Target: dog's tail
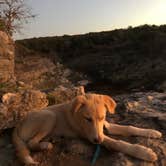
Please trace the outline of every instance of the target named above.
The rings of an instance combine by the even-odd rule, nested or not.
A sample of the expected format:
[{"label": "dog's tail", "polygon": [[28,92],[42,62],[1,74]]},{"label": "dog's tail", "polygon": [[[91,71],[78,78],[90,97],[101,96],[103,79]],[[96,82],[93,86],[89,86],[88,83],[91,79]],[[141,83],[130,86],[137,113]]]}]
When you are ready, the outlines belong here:
[{"label": "dog's tail", "polygon": [[28,148],[25,143],[20,137],[18,133],[18,128],[15,128],[13,134],[13,143],[15,146],[17,153],[17,154],[19,158],[24,164],[28,164],[37,165],[38,163],[34,161],[32,157],[30,155],[30,150],[29,152]]}]

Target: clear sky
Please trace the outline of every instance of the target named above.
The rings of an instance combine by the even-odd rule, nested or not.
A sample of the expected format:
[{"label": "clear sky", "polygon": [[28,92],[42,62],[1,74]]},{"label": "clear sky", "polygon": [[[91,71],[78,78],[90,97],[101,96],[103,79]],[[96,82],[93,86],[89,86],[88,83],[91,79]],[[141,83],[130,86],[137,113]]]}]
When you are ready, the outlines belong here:
[{"label": "clear sky", "polygon": [[166,0],[26,0],[26,2],[32,9],[33,13],[38,15],[32,22],[26,25],[23,31],[23,34],[15,35],[15,39],[25,38],[47,36],[54,36],[68,34],[81,34],[91,32],[96,32],[110,30],[117,28],[125,28],[129,26],[134,26],[146,24],[154,24],[158,25],[162,24],[166,24]]}]

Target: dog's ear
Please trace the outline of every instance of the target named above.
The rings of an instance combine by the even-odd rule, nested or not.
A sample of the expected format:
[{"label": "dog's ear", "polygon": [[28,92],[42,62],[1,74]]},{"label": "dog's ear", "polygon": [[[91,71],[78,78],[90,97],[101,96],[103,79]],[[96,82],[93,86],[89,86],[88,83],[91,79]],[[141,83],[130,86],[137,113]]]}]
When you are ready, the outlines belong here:
[{"label": "dog's ear", "polygon": [[83,95],[79,95],[81,96],[77,96],[73,101],[72,106],[72,111],[73,113],[76,112],[84,105],[85,101],[85,97]]},{"label": "dog's ear", "polygon": [[106,110],[110,112],[108,113],[114,114],[115,113],[116,103],[111,97],[106,95],[102,95],[104,101],[105,107],[108,109]]},{"label": "dog's ear", "polygon": [[80,86],[75,88],[76,89],[76,93],[77,97],[79,95],[85,95],[85,91],[84,86]]}]

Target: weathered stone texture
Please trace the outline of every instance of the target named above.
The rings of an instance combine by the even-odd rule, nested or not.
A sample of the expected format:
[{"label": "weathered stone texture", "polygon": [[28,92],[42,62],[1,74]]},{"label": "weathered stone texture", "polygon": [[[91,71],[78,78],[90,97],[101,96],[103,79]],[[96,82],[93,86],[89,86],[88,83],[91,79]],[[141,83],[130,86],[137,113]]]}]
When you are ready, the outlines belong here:
[{"label": "weathered stone texture", "polygon": [[11,38],[5,33],[1,31],[0,32],[0,83],[4,83],[5,82],[14,80],[14,44]]},{"label": "weathered stone texture", "polygon": [[0,126],[0,130],[13,127],[19,122],[26,116],[28,112],[37,111],[39,111],[44,108],[48,105],[48,101],[46,97],[46,94],[41,92],[37,90],[26,90],[16,93],[7,93],[3,95],[2,99],[2,103],[0,103],[0,122],[1,120]]}]

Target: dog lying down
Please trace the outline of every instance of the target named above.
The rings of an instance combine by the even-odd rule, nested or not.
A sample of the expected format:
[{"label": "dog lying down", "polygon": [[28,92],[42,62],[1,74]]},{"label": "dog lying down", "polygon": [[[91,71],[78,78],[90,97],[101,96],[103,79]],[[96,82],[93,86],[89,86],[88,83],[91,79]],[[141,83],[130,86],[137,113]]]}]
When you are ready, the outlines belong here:
[{"label": "dog lying down", "polygon": [[154,138],[159,138],[163,135],[158,131],[150,129],[144,129],[138,128],[131,126],[125,126],[109,123],[105,119],[106,115],[106,111],[108,111],[112,114],[114,114],[116,105],[115,101],[110,97],[106,95],[92,94],[84,94],[74,98],[72,101],[62,104],[50,106],[39,112],[33,112],[28,115],[15,129],[13,133],[13,142],[15,146],[18,156],[23,163],[28,164],[37,165],[39,162],[34,161],[30,154],[29,150],[41,150],[50,149],[54,146],[49,142],[42,142],[43,138],[54,136],[53,137],[61,136],[73,138],[83,138],[88,139],[91,143],[96,144],[100,144],[104,146],[108,149],[113,149],[129,155],[134,157],[140,159],[153,162],[157,160],[157,155],[149,148],[136,144],[131,144],[124,141],[114,139],[109,137],[102,132],[104,127],[109,135],[137,136],[149,137]]}]

